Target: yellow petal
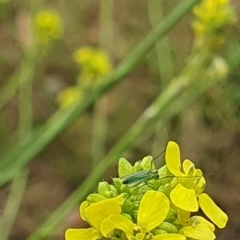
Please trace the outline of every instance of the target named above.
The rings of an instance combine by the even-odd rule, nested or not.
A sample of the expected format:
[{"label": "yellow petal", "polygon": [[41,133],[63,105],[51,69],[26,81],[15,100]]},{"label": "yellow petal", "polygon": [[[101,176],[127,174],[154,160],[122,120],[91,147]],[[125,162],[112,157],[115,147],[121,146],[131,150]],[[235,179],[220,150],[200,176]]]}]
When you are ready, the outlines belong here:
[{"label": "yellow petal", "polygon": [[165,156],[166,164],[169,170],[173,175],[178,176],[184,175],[182,171],[180,157],[180,151],[179,147],[175,142],[171,141],[169,141],[166,150],[166,154]]},{"label": "yellow petal", "polygon": [[115,200],[111,199],[107,199],[93,204],[86,208],[85,211],[85,215],[88,220],[91,224],[91,225],[97,229],[100,229],[100,225],[102,221],[112,214],[120,214],[121,210],[121,207]]},{"label": "yellow petal", "polygon": [[185,235],[187,237],[192,238],[198,240],[214,240],[216,237],[214,233],[204,224],[200,224],[196,226],[187,226],[180,229],[179,233],[181,233]]},{"label": "yellow petal", "polygon": [[198,204],[195,191],[193,189],[189,189],[184,187],[180,184],[179,184],[171,191],[170,196],[170,198],[175,206],[179,208],[187,211],[194,212],[198,211]]},{"label": "yellow petal", "polygon": [[201,208],[208,218],[220,228],[224,228],[225,227],[228,220],[228,216],[219,208],[209,196],[205,193],[198,195],[199,199],[199,204]]},{"label": "yellow petal", "polygon": [[107,237],[107,235],[113,231],[115,229],[119,229],[123,231],[126,235],[129,240],[133,235],[133,231],[134,225],[130,220],[125,217],[121,215],[114,214],[112,215],[111,215],[102,222],[101,225],[100,229],[103,236]]},{"label": "yellow petal", "polygon": [[186,240],[186,237],[184,235],[180,234],[160,234],[155,236],[151,239],[154,240]]},{"label": "yellow petal", "polygon": [[194,164],[190,161],[191,160],[185,159],[183,162],[182,166],[183,170],[184,173],[190,176],[194,173],[195,168]]},{"label": "yellow petal", "polygon": [[67,229],[65,233],[65,239],[68,240],[95,240],[100,239],[102,238],[102,234],[97,229],[91,228],[87,228],[89,229]]},{"label": "yellow petal", "polygon": [[185,224],[189,218],[190,216],[190,212],[188,211],[182,210],[184,209],[177,208],[177,211],[178,219],[180,223]]},{"label": "yellow petal", "polygon": [[200,222],[203,226],[204,224],[208,226],[207,227],[213,232],[215,231],[215,226],[210,222],[204,218],[200,216],[197,216],[195,217],[199,220],[197,221],[201,221]]},{"label": "yellow petal", "polygon": [[85,210],[87,206],[88,208],[89,204],[87,201],[85,201],[81,203],[79,209],[80,214],[81,218],[85,221],[87,221],[85,214]]},{"label": "yellow petal", "polygon": [[151,190],[145,193],[141,200],[140,204],[137,218],[137,222],[140,227],[145,227],[146,232],[149,232],[164,221],[169,211],[169,201],[168,199],[163,193]]}]

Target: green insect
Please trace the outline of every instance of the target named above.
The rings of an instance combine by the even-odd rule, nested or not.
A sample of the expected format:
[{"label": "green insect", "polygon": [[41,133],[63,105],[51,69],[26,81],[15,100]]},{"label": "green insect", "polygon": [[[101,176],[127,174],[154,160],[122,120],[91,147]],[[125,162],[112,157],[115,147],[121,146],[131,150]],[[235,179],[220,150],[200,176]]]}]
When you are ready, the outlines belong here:
[{"label": "green insect", "polygon": [[135,173],[125,176],[121,177],[123,185],[124,184],[125,184],[130,187],[136,186],[140,184],[141,183],[146,182],[153,179],[159,179],[158,169],[151,169],[150,170],[146,170]]},{"label": "green insect", "polygon": [[146,183],[151,180],[155,180],[159,179],[159,174],[157,169],[152,169],[152,165],[154,160],[158,158],[161,154],[165,152],[165,150],[158,155],[158,156],[151,160],[151,165],[150,169],[146,170],[144,170],[134,173],[121,177],[122,183],[127,185],[129,187],[133,187],[138,185],[142,183]]}]

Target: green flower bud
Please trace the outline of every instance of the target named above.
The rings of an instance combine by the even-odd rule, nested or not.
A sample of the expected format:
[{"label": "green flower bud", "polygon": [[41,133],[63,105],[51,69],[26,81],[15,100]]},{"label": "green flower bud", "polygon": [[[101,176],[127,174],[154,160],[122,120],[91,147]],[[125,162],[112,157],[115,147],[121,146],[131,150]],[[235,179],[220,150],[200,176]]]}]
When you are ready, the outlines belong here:
[{"label": "green flower bud", "polygon": [[160,229],[165,231],[169,233],[177,233],[178,231],[177,227],[174,225],[168,222],[163,222],[157,227]]},{"label": "green flower bud", "polygon": [[138,210],[139,209],[140,201],[136,201],[134,202],[133,203],[133,208],[134,210]]},{"label": "green flower bud", "polygon": [[97,193],[92,193],[94,194],[90,194],[87,198],[87,202],[88,201],[92,203],[94,203],[105,199],[107,198]]},{"label": "green flower bud", "polygon": [[115,188],[116,188],[118,192],[124,192],[120,190],[123,188],[121,187],[125,187],[125,188],[127,187],[122,184],[122,180],[119,178],[113,178],[113,184]]},{"label": "green flower bud", "polygon": [[174,208],[170,208],[170,209],[165,219],[166,222],[170,222],[173,223],[177,218],[177,213],[175,209]]},{"label": "green flower bud", "polygon": [[122,213],[131,213],[133,209],[133,203],[128,199],[127,199],[122,206]]},{"label": "green flower bud", "polygon": [[98,187],[98,193],[107,198],[110,198],[111,196],[111,189],[109,183],[108,183],[104,181],[105,182],[99,182]]},{"label": "green flower bud", "polygon": [[132,172],[133,170],[133,168],[131,164],[132,163],[129,163],[125,158],[121,158],[119,159],[118,168],[118,173],[119,177],[122,177],[130,174],[134,172]]},{"label": "green flower bud", "polygon": [[132,221],[132,218],[130,214],[125,213],[121,213],[121,215]]},{"label": "green flower bud", "polygon": [[147,156],[145,157],[144,157],[140,163],[141,166],[143,170],[146,170],[155,169],[154,165],[153,164],[153,157],[151,156]]},{"label": "green flower bud", "polygon": [[156,190],[163,193],[164,193],[166,196],[169,190],[169,184],[164,184],[166,185],[161,186]]},{"label": "green flower bud", "polygon": [[132,217],[134,222],[138,222],[137,221],[138,210],[133,210],[132,213]]},{"label": "green flower bud", "polygon": [[163,230],[159,229],[155,228],[157,229],[153,229],[151,232],[154,234],[152,235],[166,234],[167,234],[167,232]]},{"label": "green flower bud", "polygon": [[112,193],[112,197],[115,197],[119,195],[119,193],[117,189],[112,185],[110,185],[110,186]]},{"label": "green flower bud", "polygon": [[139,161],[135,162],[135,163],[133,167],[133,173],[139,172],[143,170],[141,166],[140,161]]}]

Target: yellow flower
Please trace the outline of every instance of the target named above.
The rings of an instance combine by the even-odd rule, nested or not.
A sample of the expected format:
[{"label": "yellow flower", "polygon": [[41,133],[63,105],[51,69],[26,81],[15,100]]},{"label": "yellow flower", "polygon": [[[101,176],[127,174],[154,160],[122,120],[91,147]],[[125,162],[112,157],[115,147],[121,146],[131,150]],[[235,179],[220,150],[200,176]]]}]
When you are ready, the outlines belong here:
[{"label": "yellow flower", "polygon": [[164,220],[169,212],[169,208],[170,204],[168,199],[163,193],[151,190],[150,190],[145,193],[140,202],[140,205],[138,211],[137,219],[137,223],[135,224],[127,218],[123,216],[118,214],[112,215],[107,218],[102,222],[101,227],[101,231],[104,237],[108,237],[111,232],[115,229],[119,229],[123,231],[126,235],[127,239],[137,239],[141,240],[145,239],[149,239],[149,237],[154,240],[169,240],[173,239],[180,240],[184,240],[186,239],[183,235],[179,234],[161,234],[152,236],[151,231],[161,224]]},{"label": "yellow flower", "polygon": [[80,90],[78,88],[74,87],[69,87],[58,94],[57,99],[58,104],[63,108],[67,108],[74,104],[81,99],[82,96]]},{"label": "yellow flower", "polygon": [[212,224],[208,221],[202,217],[198,216],[194,216],[188,220],[188,222],[185,226],[181,228],[179,232],[186,236],[186,237],[197,240],[214,240],[216,237],[214,233],[215,228],[213,224]]},{"label": "yellow flower", "polygon": [[118,196],[119,197],[104,200],[94,203],[89,206],[88,202],[87,201],[83,202],[80,206],[80,214],[83,220],[87,221],[91,226],[90,228],[86,229],[67,229],[66,233],[65,234],[65,239],[68,240],[95,240],[100,239],[104,236],[103,235],[100,229],[101,225],[104,220],[112,215],[116,215],[120,214],[121,210],[121,205],[122,205],[124,201],[122,195]]},{"label": "yellow flower", "polygon": [[[194,164],[189,160],[185,160],[181,166],[180,155],[180,150],[178,145],[174,142],[170,141],[167,146],[166,153],[166,163],[169,170],[173,175],[177,177],[173,181],[174,183],[173,188],[170,193],[170,198],[172,202],[176,207],[186,211],[193,212],[199,211],[198,210],[199,205],[203,211],[211,220],[214,223],[220,228],[224,228],[228,220],[227,216],[213,201],[206,193],[202,193],[205,184],[205,180],[202,175],[202,173],[199,169],[195,169]],[[179,183],[178,177],[180,179],[186,179]]]},{"label": "yellow flower", "polygon": [[81,69],[80,86],[82,82],[87,81],[90,83],[92,83],[98,79],[96,78],[106,75],[111,71],[112,67],[107,56],[103,51],[94,49],[89,47],[82,47],[74,53],[73,57],[74,61],[80,65]]},{"label": "yellow flower", "polygon": [[34,27],[37,40],[38,43],[43,44],[43,45],[48,44],[51,39],[57,39],[61,37],[62,33],[61,20],[57,14],[51,11],[45,10],[38,12],[36,16],[34,18]]},{"label": "yellow flower", "polygon": [[193,28],[197,36],[198,35],[205,35],[214,32],[221,29],[225,26],[234,22],[234,14],[231,8],[230,7],[229,0],[203,0],[200,4],[195,7],[193,11],[196,17],[196,19],[194,23],[193,24]]}]

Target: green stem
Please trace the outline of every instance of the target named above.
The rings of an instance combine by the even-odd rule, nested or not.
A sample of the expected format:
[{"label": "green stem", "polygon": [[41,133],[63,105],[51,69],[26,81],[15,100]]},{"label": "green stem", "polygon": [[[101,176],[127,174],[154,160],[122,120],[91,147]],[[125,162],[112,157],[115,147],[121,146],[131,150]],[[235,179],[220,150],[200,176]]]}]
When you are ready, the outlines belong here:
[{"label": "green stem", "polygon": [[1,240],[7,240],[11,229],[19,209],[23,193],[25,189],[27,176],[27,171],[22,170],[15,178],[14,177],[11,187],[6,206],[5,206],[3,214],[1,218],[0,231],[1,236]]},{"label": "green stem", "polygon": [[[103,157],[105,153],[105,147],[107,131],[107,124],[108,126],[107,120],[108,96],[105,95],[102,99],[96,102],[94,108],[93,128],[92,147],[92,167],[93,169]],[[112,19],[113,9],[113,0],[101,0],[100,3],[100,42],[101,48],[106,52],[109,57],[111,53],[112,41],[112,37],[113,23]]]},{"label": "green stem", "polygon": [[116,145],[102,161],[98,165],[93,171],[92,173],[76,191],[59,207],[57,211],[50,216],[50,217],[37,231],[27,238],[27,240],[34,240],[43,239],[51,233],[75,206],[85,198],[87,194],[97,183],[103,174],[112,164],[118,160],[123,151],[134,145],[139,140],[141,136],[145,136],[147,131],[157,120],[161,119],[161,126],[164,126],[165,123],[174,116],[179,113],[198,97],[205,91],[216,83],[219,79],[216,78],[204,81],[203,76],[199,70],[201,67],[203,62],[198,59],[199,64],[192,65],[192,63],[183,71],[183,75],[171,82],[168,87],[146,111],[142,115],[132,127],[120,140]]},{"label": "green stem", "polygon": [[[35,68],[37,59],[37,52],[35,46],[31,46],[25,50],[19,73],[13,77],[10,85],[6,84],[11,87],[6,96],[10,97],[9,93],[13,94],[15,89],[15,88],[19,86],[19,142],[26,138],[30,133],[32,129],[32,82],[34,75]],[[28,173],[27,169],[23,169],[16,173],[11,186],[9,195],[2,219],[2,222],[0,231],[1,239],[3,240],[7,240],[18,212],[22,197],[24,193],[27,180]],[[18,79],[18,83],[14,82]],[[18,74],[18,78],[14,78],[17,76]]]},{"label": "green stem", "polygon": [[83,100],[78,104],[66,110],[60,110],[49,119],[44,126],[30,136],[28,136],[24,142],[4,156],[0,166],[0,185],[4,184],[8,181],[23,167],[37,154],[46,146],[62,131],[90,106],[95,101],[103,94],[112,87],[133,70],[140,60],[145,54],[155,43],[159,39],[171,29],[179,20],[185,14],[196,4],[200,1],[198,0],[185,0],[185,1],[177,5],[173,11],[157,26],[149,34],[137,48],[124,60],[120,66],[107,77],[102,80],[103,84],[94,90]]},{"label": "green stem", "polygon": [[[173,63],[171,53],[171,48],[168,36],[164,36],[161,40],[157,42],[155,47],[157,55],[157,63],[159,71],[159,76],[160,76],[159,80],[160,84],[159,83],[160,89],[158,90],[164,89],[172,78],[173,74]],[[153,28],[157,23],[162,21],[163,20],[164,12],[164,7],[165,1],[163,0],[150,0],[152,1],[148,1],[149,17],[150,22]],[[164,145],[169,138],[168,134],[167,130],[164,132],[167,133],[167,134],[162,133],[164,129],[161,129],[160,125],[162,124],[158,123],[157,122],[154,137],[154,138],[152,150],[152,155],[155,156],[160,153],[159,152],[159,147]]]}]

